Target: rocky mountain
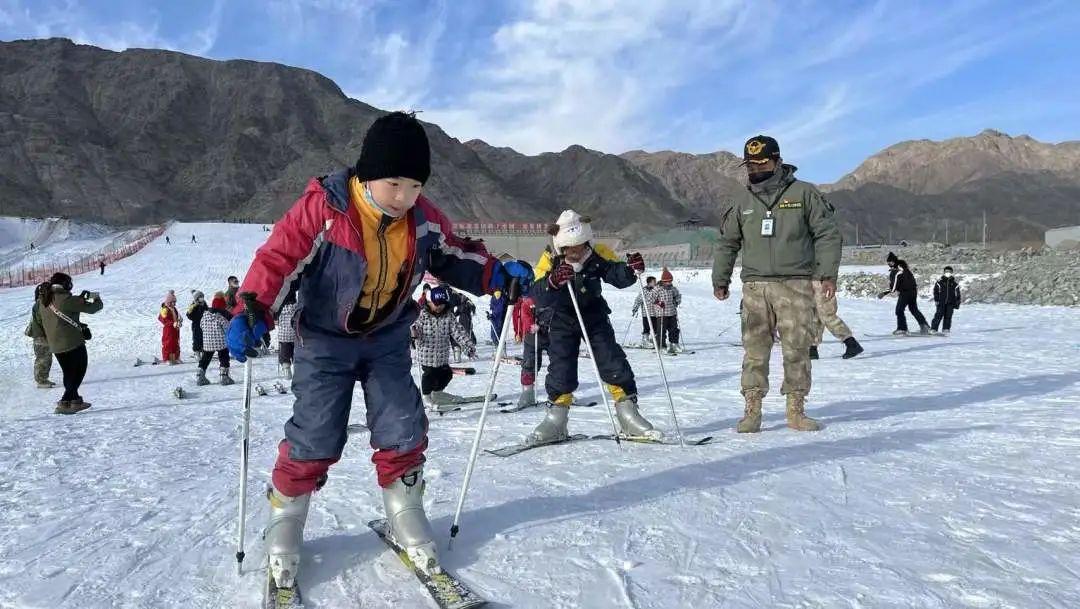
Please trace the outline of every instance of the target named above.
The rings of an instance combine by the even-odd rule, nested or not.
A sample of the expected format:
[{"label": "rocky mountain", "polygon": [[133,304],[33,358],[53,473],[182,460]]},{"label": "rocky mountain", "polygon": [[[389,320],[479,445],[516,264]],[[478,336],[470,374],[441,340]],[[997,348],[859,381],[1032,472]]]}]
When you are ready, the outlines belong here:
[{"label": "rocky mountain", "polygon": [[619,155],[646,172],[659,178],[672,197],[685,202],[692,214],[708,222],[718,222],[724,205],[745,182],[745,170],[740,166],[742,159],[731,153],[722,151],[698,155],[669,151],[652,153],[636,150]]},{"label": "rocky mountain", "polygon": [[1080,141],[1051,144],[1040,142],[1026,135],[1012,137],[998,131],[988,129],[973,137],[962,137],[939,141],[923,140],[903,142],[889,147],[869,158],[853,171],[834,184],[826,186],[826,190],[854,190],[866,184],[885,184],[917,195],[940,194],[989,178],[1007,174],[1036,178],[1048,174],[1068,182],[1080,184]]},{"label": "rocky mountain", "polygon": [[[122,224],[151,223],[170,219],[274,221],[297,197],[307,180],[354,162],[364,131],[383,111],[345,96],[332,81],[314,72],[271,63],[210,60],[167,51],[135,49],[117,53],[60,39],[0,42],[0,215],[63,216]],[[944,240],[947,220],[952,241],[980,236],[983,212],[987,214],[992,240],[1039,241],[1045,229],[1080,222],[1080,142],[1049,144],[988,130],[974,137],[899,143],[873,156],[835,184],[821,186],[836,205],[847,243],[892,240]],[[694,216],[713,223],[745,179],[737,156],[724,151],[707,154],[632,151],[618,156],[572,146],[561,152],[528,156],[476,140],[462,143],[432,124],[425,124],[433,150],[434,175],[425,190],[454,220],[552,221],[563,208],[572,207],[594,216],[600,228],[632,234],[663,228]]]},{"label": "rocky mountain", "polygon": [[[990,129],[973,137],[934,142],[927,140],[899,143],[868,159],[855,171],[834,184],[820,185],[840,212],[838,216],[847,243],[910,240],[960,241],[981,239],[984,211],[991,239],[1024,242],[1041,241],[1046,229],[1080,222],[1080,142],[1045,144],[1025,135],[1014,137]],[[708,220],[716,221],[716,210],[746,183],[739,158],[727,152],[699,155],[671,152],[648,153],[636,150],[621,156],[660,178],[675,198],[685,201],[691,211]]]},{"label": "rocky mountain", "polygon": [[[179,219],[245,218],[270,223],[295,200],[310,177],[327,173],[355,161],[365,129],[383,112],[346,96],[332,81],[314,72],[275,64],[246,61],[214,61],[167,51],[137,49],[116,53],[59,39],[0,43],[0,215],[57,215],[127,224]],[[536,156],[504,155],[479,144],[467,146],[428,123],[434,167],[426,192],[454,219],[461,221],[497,218],[524,221],[550,221],[566,206],[620,211],[596,216],[602,228],[622,228],[626,222],[668,223],[687,214],[684,204],[672,198],[655,178],[619,158],[574,147],[562,153]]]}]

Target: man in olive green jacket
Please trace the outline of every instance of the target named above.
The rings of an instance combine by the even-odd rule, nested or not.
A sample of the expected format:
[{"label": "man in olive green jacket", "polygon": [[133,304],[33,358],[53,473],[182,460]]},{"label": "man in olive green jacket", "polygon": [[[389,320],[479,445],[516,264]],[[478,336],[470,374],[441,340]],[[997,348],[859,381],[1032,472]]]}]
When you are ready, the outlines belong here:
[{"label": "man in olive green jacket", "polygon": [[736,194],[734,201],[722,216],[721,232],[712,274],[714,293],[719,300],[728,299],[730,282],[737,256],[742,251],[742,333],[744,349],[742,390],[745,400],[745,414],[736,428],[741,433],[760,431],[762,401],[768,391],[769,358],[777,330],[782,342],[784,377],[781,393],[787,396],[787,422],[789,427],[802,431],[820,430],[820,423],[804,415],[805,399],[811,388],[811,364],[808,353],[815,324],[814,281],[820,281],[826,299],[835,294],[842,243],[841,236],[833,216],[833,208],[812,184],[794,179],[795,167],[782,162],[778,143],[771,137],[759,135],[748,140],[744,147],[744,160],[748,173],[748,186]]}]

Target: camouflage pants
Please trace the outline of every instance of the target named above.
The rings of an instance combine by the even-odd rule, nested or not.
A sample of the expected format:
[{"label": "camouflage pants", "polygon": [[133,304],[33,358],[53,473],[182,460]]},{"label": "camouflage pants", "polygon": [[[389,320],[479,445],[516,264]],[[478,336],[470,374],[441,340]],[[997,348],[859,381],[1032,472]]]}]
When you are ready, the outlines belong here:
[{"label": "camouflage pants", "polygon": [[826,299],[824,295],[821,281],[812,281],[815,310],[814,322],[813,345],[821,345],[824,331],[826,327],[834,337],[842,342],[853,335],[850,329],[843,320],[838,317],[838,305],[836,296]]},{"label": "camouflage pants", "polygon": [[765,396],[769,388],[769,362],[774,340],[774,332],[778,331],[781,339],[784,373],[781,394],[791,393],[808,394],[811,386],[811,364],[808,353],[814,327],[814,293],[810,280],[792,279],[778,282],[752,282],[744,284],[741,319],[744,354],[742,370],[742,391],[744,395],[755,393]]},{"label": "camouflage pants", "polygon": [[35,340],[33,344],[35,357],[34,364],[34,377],[36,382],[42,383],[48,380],[51,369],[53,356],[50,350],[47,342]]}]

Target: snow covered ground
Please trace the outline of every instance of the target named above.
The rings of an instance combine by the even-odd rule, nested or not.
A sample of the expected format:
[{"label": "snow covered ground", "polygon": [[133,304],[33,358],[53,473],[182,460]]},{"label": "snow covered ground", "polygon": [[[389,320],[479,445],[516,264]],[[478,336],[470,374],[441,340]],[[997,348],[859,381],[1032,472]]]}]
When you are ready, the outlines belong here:
[{"label": "snow covered ground", "polygon": [[[40,265],[54,266],[121,247],[136,240],[149,232],[153,227],[121,229],[100,224],[81,222],[56,218],[41,219],[0,217],[0,270],[13,270]],[[32,242],[34,249],[29,249]]]},{"label": "snow covered ground", "polygon": [[[689,448],[586,442],[537,449],[508,459],[481,456],[454,550],[443,554],[444,563],[500,607],[1035,608],[1080,607],[1080,311],[1060,308],[973,306],[958,310],[952,338],[892,338],[892,302],[843,299],[839,309],[868,349],[858,360],[841,361],[837,342],[825,343],[808,410],[827,425],[820,433],[797,433],[784,428],[781,398],[775,391],[767,398],[765,432],[749,436],[733,433],[740,412],[737,302],[712,300],[707,271],[675,273],[684,295],[685,344],[697,353],[665,359],[683,432],[689,437],[717,436],[715,444]],[[292,397],[275,395],[255,399],[246,573],[236,577],[234,551],[241,385],[194,388],[191,365],[131,367],[136,356],[148,359],[159,351],[157,307],[166,289],[175,289],[186,308],[189,289],[221,290],[228,274],[242,274],[265,234],[258,226],[180,225],[172,232],[199,234],[199,245],[159,240],[106,272],[75,278],[76,289],[100,290],[106,308],[88,319],[94,331],[84,395],[95,407],[74,417],[51,414],[60,391],[32,388],[30,340],[21,335],[31,301],[30,288],[0,291],[0,374],[8,395],[0,406],[0,608],[208,608],[257,606],[262,578],[259,533],[268,509],[261,495]],[[425,593],[364,524],[382,511],[365,437],[357,435],[312,505],[301,579],[311,608],[434,607]],[[446,539],[478,413],[460,412],[431,420],[427,500],[436,531]],[[655,356],[649,351],[630,351],[646,413],[661,427],[672,428]],[[483,446],[491,448],[518,440],[542,417],[534,410],[490,416]],[[639,322],[628,317],[635,291],[608,290],[617,333],[637,336]],[[574,432],[603,433],[611,428],[602,407],[575,409],[570,425]],[[454,379],[450,391],[480,394],[488,378],[485,374]],[[516,399],[517,369],[504,367],[496,390]],[[588,362],[582,359],[582,399],[600,399]],[[256,363],[257,380],[273,379],[274,361]],[[179,384],[193,397],[177,402],[170,393]],[[362,395],[357,388],[354,421],[363,421]],[[779,387],[780,359],[774,351],[773,383]]]}]

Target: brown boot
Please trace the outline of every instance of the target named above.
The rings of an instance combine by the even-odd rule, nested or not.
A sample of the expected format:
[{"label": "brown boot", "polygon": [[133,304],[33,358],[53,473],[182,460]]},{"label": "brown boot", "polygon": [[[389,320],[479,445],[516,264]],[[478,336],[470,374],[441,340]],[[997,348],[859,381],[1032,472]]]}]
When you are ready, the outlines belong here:
[{"label": "brown boot", "polygon": [[762,402],[763,396],[758,393],[749,393],[745,395],[745,404],[744,417],[737,423],[737,433],[756,433],[760,431],[762,415]]},{"label": "brown boot", "polygon": [[805,415],[805,396],[801,394],[792,393],[787,395],[787,405],[786,409],[787,423],[788,427],[800,431],[817,431],[821,429],[820,423],[816,420]]},{"label": "brown boot", "polygon": [[74,411],[72,411],[70,405],[70,401],[61,400],[57,402],[56,407],[53,413],[60,414],[74,414]]},{"label": "brown boot", "polygon": [[72,414],[91,408],[92,404],[84,401],[80,398],[70,402],[69,406]]}]

